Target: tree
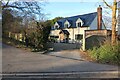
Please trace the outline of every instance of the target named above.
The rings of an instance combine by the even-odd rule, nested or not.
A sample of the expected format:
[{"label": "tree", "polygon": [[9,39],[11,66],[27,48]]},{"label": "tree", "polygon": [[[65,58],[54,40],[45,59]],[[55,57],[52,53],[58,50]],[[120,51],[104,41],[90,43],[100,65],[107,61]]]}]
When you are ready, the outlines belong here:
[{"label": "tree", "polygon": [[[44,0],[40,0],[42,1],[40,2],[41,1],[37,2],[33,0],[32,2],[26,2],[28,1],[24,2],[26,1],[21,1],[11,2],[11,0],[7,0],[6,2],[6,0],[2,0],[1,3],[2,4],[1,7],[3,12],[5,9],[11,9],[19,12],[20,13],[16,15],[23,17],[23,19],[26,19],[31,17],[31,15],[33,19],[36,19],[36,18],[40,20],[38,21],[44,20],[42,19],[46,16],[44,15],[46,14],[42,13],[42,7],[41,6],[45,3],[41,3],[45,1]],[[34,15],[34,18],[33,17]],[[37,25],[37,22],[36,23]]]},{"label": "tree", "polygon": [[57,21],[63,18],[64,17],[57,17],[51,20],[51,24],[54,25],[56,21]]},{"label": "tree", "polygon": [[[35,50],[38,49],[36,50],[42,49],[46,49],[47,48],[46,45],[47,41],[48,43],[48,39],[51,27],[51,23],[48,19],[48,21],[42,22],[38,22],[39,26],[38,25],[34,25],[34,27],[30,27],[27,29],[26,30],[27,35],[27,39],[29,39],[29,43],[31,47],[32,46]],[[31,26],[33,26],[32,24]]]},{"label": "tree", "polygon": [[[120,10],[119,8],[118,13],[118,35],[120,41]],[[120,8],[120,1],[118,3],[118,7]]]},{"label": "tree", "polygon": [[105,0],[102,1],[106,4],[107,8],[108,6],[111,10],[112,8],[112,34],[111,41],[113,46],[116,42],[116,28],[117,20],[116,16],[117,10],[118,9],[117,6],[117,0],[115,0],[113,1],[113,5],[112,6],[108,4]]},{"label": "tree", "polygon": [[[5,14],[3,18],[4,18],[4,20],[5,24],[3,25],[7,25],[6,19],[7,20],[8,20],[9,23],[12,24],[12,27],[13,27],[14,24],[15,27],[19,27],[15,24],[18,22],[16,22],[17,20],[15,22],[15,23],[11,23],[11,19],[12,20],[14,21],[14,18],[17,17],[17,18],[20,17],[22,18],[22,22],[20,22],[22,27],[21,26],[22,31],[21,31],[24,36],[27,40],[26,41],[32,46],[36,49],[44,49],[47,41],[48,41],[49,32],[50,32],[51,23],[46,21],[45,23],[44,20],[45,15],[46,14],[42,13],[42,7],[41,7],[44,3],[34,1],[34,0],[31,2],[29,2],[25,1],[27,2],[22,1],[16,2],[9,2],[12,0],[5,1],[7,0],[2,0],[2,12],[6,12],[6,10],[12,10],[8,12],[8,13],[10,17],[7,17],[9,16]],[[14,13],[14,14],[10,12],[14,12],[13,11],[15,12],[16,10],[17,14]],[[42,2],[45,0],[41,0]],[[10,28],[12,29],[14,28],[12,28]]]},{"label": "tree", "polygon": [[12,14],[17,13],[16,11],[10,9],[6,9],[1,13],[3,13],[2,18],[2,24],[3,30],[2,29],[3,33],[3,34],[5,37],[4,33],[8,31],[10,32],[14,32],[12,33],[16,32],[20,32],[20,30],[22,19],[20,16],[16,16]]},{"label": "tree", "polygon": [[[11,2],[11,0],[6,0],[8,1],[4,0],[1,0],[2,6],[1,4],[2,10],[10,8],[15,9],[21,11],[23,12],[21,13],[25,12],[23,13],[30,14],[42,14],[41,10],[42,12],[42,6],[41,8],[42,3],[34,1],[34,0],[32,2],[22,1]],[[42,2],[43,0],[40,1]]]}]

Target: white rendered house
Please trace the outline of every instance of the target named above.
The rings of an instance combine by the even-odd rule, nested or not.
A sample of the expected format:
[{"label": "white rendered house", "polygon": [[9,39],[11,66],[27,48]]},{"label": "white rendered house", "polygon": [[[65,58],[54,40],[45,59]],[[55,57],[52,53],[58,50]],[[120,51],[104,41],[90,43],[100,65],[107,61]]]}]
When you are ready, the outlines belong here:
[{"label": "white rendered house", "polygon": [[56,37],[58,41],[65,42],[72,42],[76,41],[81,40],[85,30],[94,30],[105,29],[102,19],[102,9],[100,6],[97,8],[97,12],[90,13],[81,15],[74,16],[61,19],[57,21],[54,25],[53,27],[52,25],[51,32],[50,36],[54,37],[54,36]]}]

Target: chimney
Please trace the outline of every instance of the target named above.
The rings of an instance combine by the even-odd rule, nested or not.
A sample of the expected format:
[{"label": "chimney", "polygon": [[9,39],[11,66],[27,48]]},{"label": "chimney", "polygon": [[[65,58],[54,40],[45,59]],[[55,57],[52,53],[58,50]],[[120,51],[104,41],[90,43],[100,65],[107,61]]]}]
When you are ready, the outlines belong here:
[{"label": "chimney", "polygon": [[98,30],[102,29],[102,8],[100,4],[99,7],[97,9],[97,24],[98,24],[97,28]]}]

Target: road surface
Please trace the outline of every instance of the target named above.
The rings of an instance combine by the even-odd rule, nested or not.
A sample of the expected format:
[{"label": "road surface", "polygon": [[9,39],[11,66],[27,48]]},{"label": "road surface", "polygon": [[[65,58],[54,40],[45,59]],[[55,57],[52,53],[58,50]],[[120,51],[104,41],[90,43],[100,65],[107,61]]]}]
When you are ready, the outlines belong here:
[{"label": "road surface", "polygon": [[[78,56],[80,56],[79,53],[79,52],[77,49],[75,56],[71,58],[67,57],[68,54],[72,55],[72,52],[74,55],[75,51],[76,50],[70,51],[65,51],[63,54],[62,51],[60,56],[60,52],[56,52],[52,53],[55,55],[47,54],[41,54],[27,51],[27,50],[20,49],[10,46],[3,44],[2,53],[2,69],[3,73],[16,72],[40,72],[38,73],[43,72],[89,72],[110,71],[117,71],[118,69],[118,67],[116,66],[101,64],[89,62],[82,60],[83,59],[78,59],[79,58],[75,59],[74,59],[78,52]],[[56,55],[54,54],[56,53]],[[62,58],[61,56],[62,54]],[[65,54],[65,58],[64,56]],[[80,58],[82,57],[79,57]]]}]

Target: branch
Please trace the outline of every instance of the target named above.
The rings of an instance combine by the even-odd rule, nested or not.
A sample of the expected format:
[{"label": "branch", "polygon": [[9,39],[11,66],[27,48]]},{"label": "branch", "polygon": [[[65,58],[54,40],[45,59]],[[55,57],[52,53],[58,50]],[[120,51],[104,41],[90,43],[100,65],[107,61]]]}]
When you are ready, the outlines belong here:
[{"label": "branch", "polygon": [[117,10],[120,10],[120,8],[117,8]]},{"label": "branch", "polygon": [[112,9],[112,6],[111,6],[104,0],[103,1],[106,5],[107,6]]},{"label": "branch", "polygon": [[15,8],[20,9],[27,8],[25,7],[21,7],[9,5],[6,5],[2,6],[2,9],[7,8]]},{"label": "branch", "polygon": [[8,0],[6,4],[6,7],[8,5],[10,0]]}]

